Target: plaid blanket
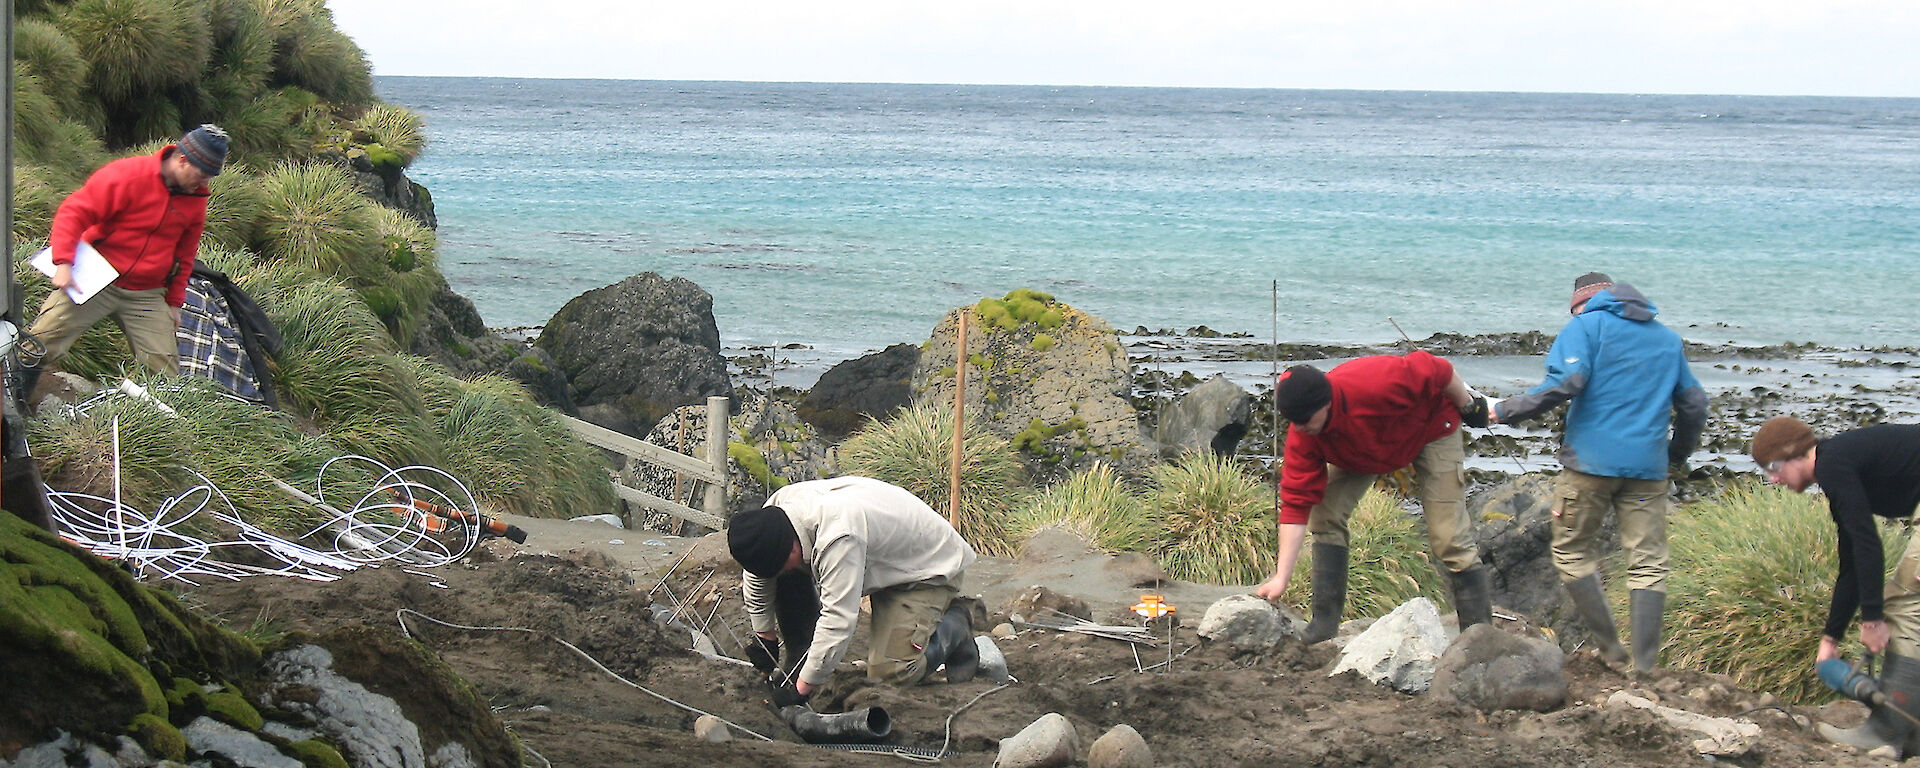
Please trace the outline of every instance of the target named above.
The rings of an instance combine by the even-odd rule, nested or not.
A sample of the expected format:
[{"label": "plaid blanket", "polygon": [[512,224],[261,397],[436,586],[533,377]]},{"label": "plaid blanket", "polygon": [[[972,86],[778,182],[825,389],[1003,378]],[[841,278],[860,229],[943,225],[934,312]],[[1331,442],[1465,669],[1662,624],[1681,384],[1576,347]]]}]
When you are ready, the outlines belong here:
[{"label": "plaid blanket", "polygon": [[190,277],[177,334],[180,374],[212,379],[234,395],[258,403],[272,404],[272,398],[261,386],[264,369],[249,355],[228,303],[219,289],[207,280],[196,276]]}]

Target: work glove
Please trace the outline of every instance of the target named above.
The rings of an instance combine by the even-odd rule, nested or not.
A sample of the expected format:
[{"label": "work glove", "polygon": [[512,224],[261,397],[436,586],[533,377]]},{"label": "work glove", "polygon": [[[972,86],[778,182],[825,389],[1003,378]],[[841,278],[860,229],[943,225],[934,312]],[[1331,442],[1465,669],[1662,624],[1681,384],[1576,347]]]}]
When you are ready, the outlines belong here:
[{"label": "work glove", "polygon": [[1488,398],[1476,393],[1467,407],[1460,409],[1461,422],[1466,426],[1476,428],[1487,428],[1491,420],[1491,413]]},{"label": "work glove", "polygon": [[788,706],[797,705],[806,706],[809,702],[809,697],[798,692],[793,682],[782,685],[776,685],[772,687],[772,696],[770,700],[776,710],[783,709]]},{"label": "work glove", "polygon": [[751,641],[747,643],[744,652],[747,661],[764,674],[770,675],[777,669],[781,651],[780,641],[776,639],[769,639],[754,635]]}]

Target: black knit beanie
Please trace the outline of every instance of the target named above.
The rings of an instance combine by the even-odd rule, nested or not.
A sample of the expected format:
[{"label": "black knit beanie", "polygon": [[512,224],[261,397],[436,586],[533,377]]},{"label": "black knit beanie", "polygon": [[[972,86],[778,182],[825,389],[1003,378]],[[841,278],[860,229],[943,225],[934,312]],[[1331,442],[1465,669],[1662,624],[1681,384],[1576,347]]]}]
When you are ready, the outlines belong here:
[{"label": "black knit beanie", "polygon": [[1281,414],[1287,421],[1297,424],[1302,424],[1310,420],[1317,411],[1331,402],[1332,396],[1331,385],[1325,374],[1316,368],[1304,364],[1290,367],[1279,377],[1276,387],[1277,406]]},{"label": "black knit beanie", "polygon": [[797,540],[796,530],[784,510],[778,507],[769,506],[739,513],[732,518],[728,527],[728,545],[732,557],[748,572],[765,579],[774,579],[783,570],[790,557],[793,545]]},{"label": "black knit beanie", "polygon": [[208,176],[218,176],[222,170],[229,150],[229,138],[225,131],[213,124],[204,124],[183,135],[177,146],[187,160]]}]

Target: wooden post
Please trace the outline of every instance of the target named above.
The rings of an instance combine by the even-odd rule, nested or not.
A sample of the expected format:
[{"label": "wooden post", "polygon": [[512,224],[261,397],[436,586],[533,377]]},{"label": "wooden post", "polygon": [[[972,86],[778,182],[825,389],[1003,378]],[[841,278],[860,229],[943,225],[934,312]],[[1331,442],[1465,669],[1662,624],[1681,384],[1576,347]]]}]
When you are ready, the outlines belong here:
[{"label": "wooden post", "polygon": [[722,520],[726,520],[726,486],[728,454],[727,450],[728,418],[728,397],[708,397],[707,402],[707,429],[705,458],[718,472],[721,478],[719,483],[708,483],[701,506],[702,510]]},{"label": "wooden post", "polygon": [[961,497],[961,484],[960,473],[963,456],[965,387],[967,369],[969,365],[967,352],[968,326],[967,318],[971,311],[971,307],[962,307],[959,312],[955,374],[954,417],[949,492],[949,523],[957,528]]}]

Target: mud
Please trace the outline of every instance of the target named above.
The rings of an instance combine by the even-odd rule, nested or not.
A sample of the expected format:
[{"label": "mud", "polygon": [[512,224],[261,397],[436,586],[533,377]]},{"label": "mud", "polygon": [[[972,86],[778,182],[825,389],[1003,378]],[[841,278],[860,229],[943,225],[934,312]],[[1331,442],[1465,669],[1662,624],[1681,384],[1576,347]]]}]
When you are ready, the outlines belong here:
[{"label": "mud", "polygon": [[[1817,718],[1821,709],[1795,706],[1760,708],[1771,700],[1716,677],[1674,670],[1637,683],[1608,671],[1591,655],[1575,654],[1568,663],[1572,701],[1551,713],[1477,712],[1433,697],[1405,695],[1346,676],[1327,678],[1335,648],[1291,643],[1254,655],[1198,644],[1192,629],[1206,603],[1196,595],[1182,609],[1188,625],[1175,629],[1175,661],[1166,668],[1141,673],[1136,666],[1166,661],[1166,648],[1133,650],[1121,641],[1035,629],[998,641],[1020,683],[1000,688],[987,681],[899,689],[873,685],[849,662],[813,702],[820,712],[883,705],[894,718],[893,744],[932,752],[947,747],[946,765],[990,767],[998,744],[1047,712],[1060,712],[1075,725],[1083,749],[1114,724],[1129,724],[1143,734],[1159,766],[1416,766],[1495,767],[1664,766],[1700,762],[1687,737],[1647,713],[1595,707],[1611,691],[1629,687],[1666,705],[1719,716],[1749,713],[1766,731],[1761,748],[1738,762],[1755,766],[1858,766],[1868,759],[1825,744],[1790,717]],[[705,659],[687,650],[691,635],[651,620],[650,602],[679,602],[697,625],[718,605],[710,630],[723,652],[747,632],[737,599],[738,579],[705,541],[669,540],[647,552],[635,542],[645,533],[547,521],[526,548],[495,541],[470,560],[424,576],[393,568],[361,571],[333,584],[265,578],[186,590],[186,601],[234,625],[323,633],[346,625],[399,636],[402,607],[462,626],[527,628],[536,632],[456,629],[408,617],[407,631],[471,684],[530,751],[526,765],[607,766],[799,766],[900,765],[897,757],[831,751],[802,744],[776,720],[751,669]],[[981,573],[1021,574],[994,580],[984,596],[997,624],[1021,575],[1059,574],[1093,605],[1096,621],[1124,622],[1125,584],[1101,584],[1103,559],[1066,547],[1055,553],[1030,553],[1029,562],[983,561]],[[661,701],[602,672],[555,640],[566,640],[626,679],[690,708],[710,712],[775,740],[765,743],[738,730],[730,743],[708,744],[692,736],[696,713]],[[689,545],[696,550],[649,599],[662,574]],[[848,658],[864,659],[864,625]],[[1827,708],[1857,718],[1856,704]]]}]

